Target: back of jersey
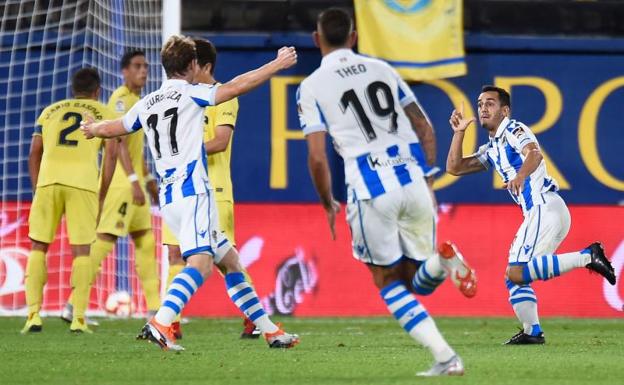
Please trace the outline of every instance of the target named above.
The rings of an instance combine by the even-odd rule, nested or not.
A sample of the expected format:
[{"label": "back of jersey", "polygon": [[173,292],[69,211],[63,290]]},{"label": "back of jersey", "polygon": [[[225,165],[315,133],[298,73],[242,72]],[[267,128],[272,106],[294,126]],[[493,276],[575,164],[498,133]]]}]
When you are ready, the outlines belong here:
[{"label": "back of jersey", "polygon": [[79,130],[80,122],[90,116],[97,121],[115,118],[107,107],[95,100],[89,99],[66,99],[53,104],[46,108],[38,118],[35,135],[41,135],[43,142],[43,154],[37,183],[39,187],[52,184],[60,184],[95,192],[98,190],[98,178],[99,174],[98,159],[98,151],[102,143],[101,139],[93,140],[87,140]]},{"label": "back of jersey", "polygon": [[147,95],[134,105],[123,118],[123,123],[127,130],[135,131],[143,127],[160,179],[161,204],[166,205],[177,199],[206,192],[210,188],[207,173],[207,162],[203,142],[204,112],[205,106],[214,105],[216,87],[201,84],[193,85],[181,79],[169,79],[164,82],[159,90]]},{"label": "back of jersey", "polygon": [[297,95],[301,126],[306,135],[316,131],[328,131],[332,138],[336,149],[345,161],[345,174],[348,186],[359,199],[373,198],[411,182],[415,178],[423,178],[419,165],[424,166],[424,157],[417,138],[402,107],[417,100],[411,90],[394,69],[385,62],[357,55],[348,49],[340,49],[324,56],[320,68],[303,81]]}]

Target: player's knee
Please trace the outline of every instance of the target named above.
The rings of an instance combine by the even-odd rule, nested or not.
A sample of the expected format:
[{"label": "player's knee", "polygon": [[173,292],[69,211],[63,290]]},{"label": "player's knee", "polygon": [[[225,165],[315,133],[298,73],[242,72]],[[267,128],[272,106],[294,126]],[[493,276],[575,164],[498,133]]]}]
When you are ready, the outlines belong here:
[{"label": "player's knee", "polygon": [[167,245],[168,255],[168,260],[170,265],[183,265],[185,264],[183,259],[181,253],[179,246],[175,245]]},{"label": "player's knee", "polygon": [[213,258],[206,254],[197,254],[191,256],[187,258],[187,266],[192,267],[198,270],[203,277],[206,278],[212,273],[213,265]]},{"label": "player's knee", "polygon": [[508,268],[506,274],[506,278],[516,285],[520,285],[525,284],[523,277],[522,268],[522,267],[518,266],[513,266]]}]

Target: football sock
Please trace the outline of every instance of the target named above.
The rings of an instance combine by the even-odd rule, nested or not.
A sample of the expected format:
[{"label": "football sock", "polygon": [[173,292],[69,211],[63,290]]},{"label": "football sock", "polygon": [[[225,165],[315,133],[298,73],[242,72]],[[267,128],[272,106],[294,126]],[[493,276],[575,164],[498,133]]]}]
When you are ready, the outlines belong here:
[{"label": "football sock", "polygon": [[434,358],[438,362],[445,362],[451,359],[455,353],[442,336],[436,326],[434,321],[428,314],[425,309],[407,289],[401,281],[396,281],[381,289],[380,293],[389,310],[408,334],[414,339],[430,350]]},{"label": "football sock", "polygon": [[84,319],[86,310],[88,306],[92,275],[92,267],[91,258],[88,256],[76,256],[73,260],[72,266],[71,279],[73,302],[73,319]]},{"label": "football sock", "polygon": [[447,275],[446,271],[443,269],[439,255],[436,254],[421,264],[412,281],[412,285],[416,294],[423,295],[429,295],[442,283],[443,283]]},{"label": "football sock", "polygon": [[[94,284],[102,262],[108,255],[113,249],[115,243],[96,238],[95,242],[90,246],[90,260],[91,264],[90,281],[90,287]],[[72,290],[68,299],[68,303],[74,305],[73,298],[74,294]]]},{"label": "football sock", "polygon": [[587,249],[580,252],[574,252],[556,255],[552,254],[534,257],[523,267],[523,281],[528,284],[535,280],[547,280],[551,278],[556,277],[575,268],[584,267],[591,262],[591,254]]},{"label": "football sock", "polygon": [[31,250],[27,262],[25,278],[25,283],[26,301],[28,308],[28,313],[30,314],[39,312],[41,308],[43,299],[43,289],[47,280],[46,257],[44,251],[35,250]]},{"label": "football sock", "polygon": [[[175,264],[171,265],[170,263],[168,271],[167,286],[167,291],[169,288],[174,278],[184,269],[185,265],[183,264]],[[174,320],[175,321],[179,322],[181,317],[181,313],[179,314],[178,314]]]},{"label": "football sock", "polygon": [[169,327],[176,317],[188,302],[192,296],[203,283],[204,280],[199,270],[193,267],[187,266],[174,278],[169,288],[162,304],[154,318],[158,324]]},{"label": "football sock", "polygon": [[155,252],[155,242],[153,234],[150,230],[138,238],[134,238],[135,250],[135,263],[137,275],[141,283],[144,293],[146,301],[147,309],[151,311],[156,311],[160,306],[159,288],[158,269]]},{"label": "football sock", "polygon": [[537,309],[537,299],[534,291],[530,285],[517,285],[508,279],[506,279],[505,282],[509,292],[509,301],[518,319],[522,323],[524,332],[531,335],[537,335],[542,331],[539,325],[539,321]]},{"label": "football sock", "polygon": [[247,317],[259,328],[262,333],[275,333],[279,328],[273,323],[265,312],[256,293],[251,285],[245,279],[245,275],[241,272],[233,272],[225,275],[225,279],[227,292],[233,302],[243,313]]}]

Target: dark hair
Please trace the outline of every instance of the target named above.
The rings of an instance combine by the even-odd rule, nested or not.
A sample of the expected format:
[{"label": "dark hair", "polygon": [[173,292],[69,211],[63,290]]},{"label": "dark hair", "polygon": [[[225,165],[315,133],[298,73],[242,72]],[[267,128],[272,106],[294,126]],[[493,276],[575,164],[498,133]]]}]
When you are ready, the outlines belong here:
[{"label": "dark hair", "polygon": [[329,8],[321,13],[318,17],[317,22],[319,31],[329,45],[333,47],[338,47],[344,45],[349,37],[349,35],[353,29],[353,20],[348,12],[339,8]]},{"label": "dark hair", "polygon": [[161,51],[161,62],[168,78],[178,75],[185,75],[191,62],[197,58],[195,44],[192,39],[179,35],[172,35],[165,43]]},{"label": "dark hair", "polygon": [[507,106],[511,108],[510,94],[504,89],[491,85],[485,85],[484,87],[483,85],[481,92],[495,92],[498,94],[499,100],[501,107],[503,106]]},{"label": "dark hair", "polygon": [[208,64],[211,64],[211,74],[214,74],[216,64],[217,54],[216,48],[213,43],[208,40],[204,39],[197,38],[193,39],[196,49],[198,64],[202,67]]},{"label": "dark hair", "polygon": [[99,74],[95,68],[82,68],[75,72],[72,77],[72,91],[74,95],[90,95],[94,93],[100,86],[101,82]]},{"label": "dark hair", "polygon": [[144,51],[139,49],[131,49],[133,50],[126,51],[122,57],[121,60],[121,69],[124,69],[128,68],[130,64],[132,59],[137,56],[141,56],[145,57],[146,56]]}]

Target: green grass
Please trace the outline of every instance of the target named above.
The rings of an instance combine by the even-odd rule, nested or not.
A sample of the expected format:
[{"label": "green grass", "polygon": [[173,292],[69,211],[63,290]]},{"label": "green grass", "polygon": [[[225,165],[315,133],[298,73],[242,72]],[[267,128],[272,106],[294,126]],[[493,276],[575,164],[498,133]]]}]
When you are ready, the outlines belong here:
[{"label": "green grass", "polygon": [[153,345],[133,339],[141,327],[142,321],[114,321],[104,320],[94,335],[71,335],[67,325],[56,319],[44,319],[44,332],[24,336],[19,334],[24,319],[0,318],[0,384],[70,385],[75,384],[184,384],[272,385],[291,384],[329,385],[336,384],[522,384],[624,384],[624,320],[545,319],[542,324],[548,340],[546,346],[501,346],[501,342],[515,333],[515,321],[511,319],[489,318],[439,318],[437,322],[444,335],[464,359],[467,371],[465,377],[424,379],[415,377],[417,371],[427,369],[432,361],[429,353],[413,342],[392,319],[388,318],[363,318],[283,319],[287,329],[299,333],[303,341],[294,350],[269,350],[263,340],[253,341],[239,340],[240,323],[239,319],[195,319],[184,328],[185,338],[180,341],[187,350],[179,353],[163,352]]}]

